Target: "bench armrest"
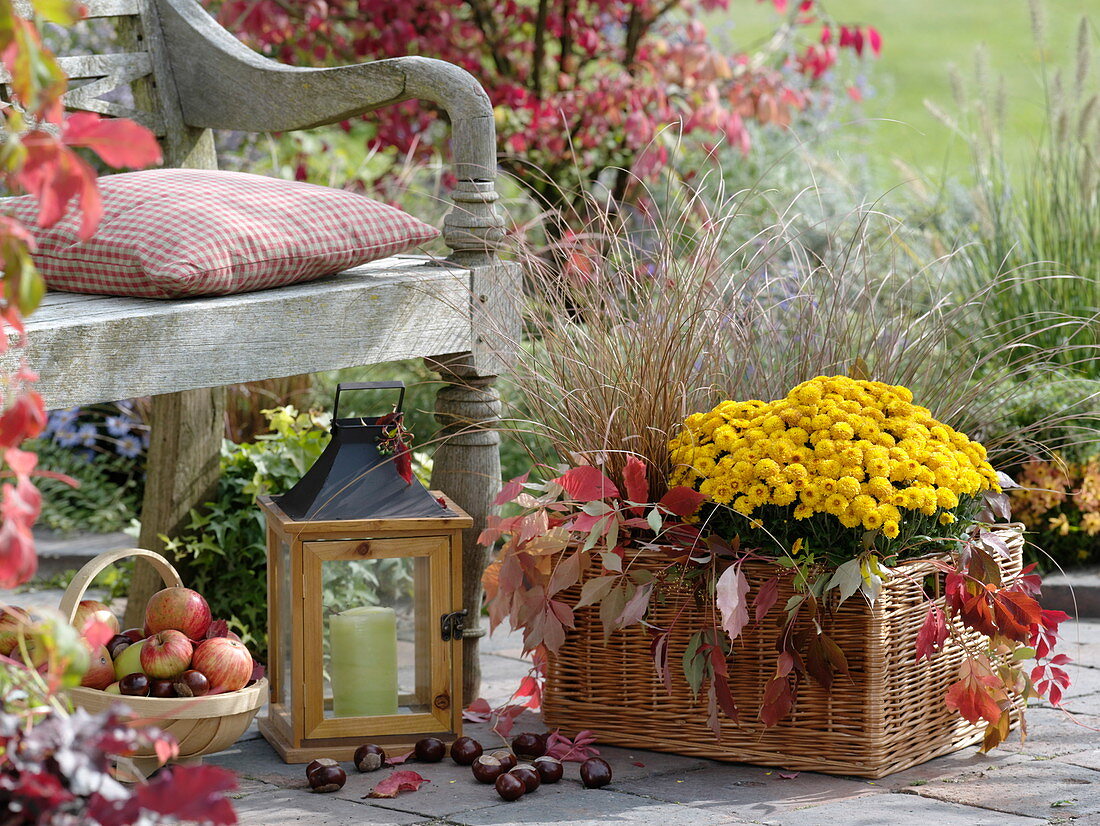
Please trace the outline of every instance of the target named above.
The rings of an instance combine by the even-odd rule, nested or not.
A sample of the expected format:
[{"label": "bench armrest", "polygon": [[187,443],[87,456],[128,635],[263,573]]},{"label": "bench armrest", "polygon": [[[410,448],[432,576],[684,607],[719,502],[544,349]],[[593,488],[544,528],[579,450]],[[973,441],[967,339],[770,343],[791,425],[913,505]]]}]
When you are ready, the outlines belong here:
[{"label": "bench armrest", "polygon": [[213,19],[195,0],[156,0],[184,119],[189,126],[255,132],[293,131],[337,122],[410,99],[428,100],[443,107],[449,118],[457,184],[452,196],[456,204],[444,220],[444,236],[456,262],[468,265],[490,262],[502,235],[503,222],[495,207],[496,137],[491,101],[474,76],[457,66],[431,58],[405,57],[334,68],[291,67],[263,57],[240,42]]}]

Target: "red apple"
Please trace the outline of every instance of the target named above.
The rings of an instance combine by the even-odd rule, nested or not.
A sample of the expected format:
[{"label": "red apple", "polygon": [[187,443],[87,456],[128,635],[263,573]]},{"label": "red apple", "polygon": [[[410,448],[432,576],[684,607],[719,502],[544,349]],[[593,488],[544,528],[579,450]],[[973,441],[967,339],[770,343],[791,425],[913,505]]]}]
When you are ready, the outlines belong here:
[{"label": "red apple", "polygon": [[193,647],[189,639],[179,630],[163,630],[150,637],[143,646],[140,654],[141,670],[148,676],[161,679],[172,679],[188,669],[191,662]]},{"label": "red apple", "polygon": [[180,587],[173,587],[159,591],[152,596],[146,606],[145,619],[145,630],[149,635],[166,630],[180,631],[191,640],[202,640],[211,623],[211,612],[205,599],[195,591]]},{"label": "red apple", "polygon": [[83,632],[85,627],[90,620],[96,620],[106,623],[116,635],[120,632],[120,625],[118,620],[104,603],[94,600],[82,600],[78,605],[72,625],[79,632]]},{"label": "red apple", "polygon": [[114,667],[109,654],[105,646],[101,646],[91,654],[91,664],[80,683],[81,686],[102,690],[106,689],[115,679]]},{"label": "red apple", "polygon": [[30,621],[30,615],[21,608],[14,606],[1,606],[0,611],[0,655],[9,656],[18,645],[20,627],[25,627]]},{"label": "red apple", "polygon": [[247,684],[253,671],[253,660],[245,645],[237,641],[226,638],[211,638],[200,643],[195,649],[191,667],[206,676],[210,684],[210,694],[215,694],[239,690]]}]

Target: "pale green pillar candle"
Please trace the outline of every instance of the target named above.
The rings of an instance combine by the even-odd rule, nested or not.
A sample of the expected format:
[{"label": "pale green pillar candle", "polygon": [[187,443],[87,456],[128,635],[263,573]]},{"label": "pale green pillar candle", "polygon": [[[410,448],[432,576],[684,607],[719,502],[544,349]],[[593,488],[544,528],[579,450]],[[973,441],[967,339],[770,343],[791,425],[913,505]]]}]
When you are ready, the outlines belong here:
[{"label": "pale green pillar candle", "polygon": [[333,697],[333,712],[336,717],[346,717],[397,714],[398,708],[396,612],[389,607],[358,607],[332,616],[329,620],[330,644],[330,673]]}]

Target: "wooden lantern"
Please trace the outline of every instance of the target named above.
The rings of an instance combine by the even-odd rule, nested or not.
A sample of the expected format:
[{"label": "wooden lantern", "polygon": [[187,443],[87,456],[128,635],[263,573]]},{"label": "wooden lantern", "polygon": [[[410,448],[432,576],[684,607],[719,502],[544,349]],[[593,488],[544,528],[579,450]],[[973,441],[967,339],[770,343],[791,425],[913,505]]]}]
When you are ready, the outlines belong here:
[{"label": "wooden lantern", "polygon": [[465,613],[461,606],[462,532],[473,520],[445,496],[399,478],[391,462],[377,455],[379,419],[338,419],[339,391],[380,385],[341,385],[337,392],[332,443],[296,488],[282,498],[261,497],[259,503],[267,524],[268,575],[269,707],[258,728],[287,763],[303,763],[322,756],[347,761],[361,744],[374,742],[392,755],[410,750],[417,740],[430,735],[448,742],[461,735],[462,643]]}]

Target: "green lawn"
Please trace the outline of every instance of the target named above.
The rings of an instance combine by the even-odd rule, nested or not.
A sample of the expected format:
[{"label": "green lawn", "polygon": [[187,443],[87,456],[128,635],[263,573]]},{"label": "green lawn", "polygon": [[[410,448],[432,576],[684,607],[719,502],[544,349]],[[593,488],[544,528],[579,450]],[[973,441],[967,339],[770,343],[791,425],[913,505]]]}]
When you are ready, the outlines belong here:
[{"label": "green lawn", "polygon": [[[867,62],[865,77],[870,91],[857,116],[868,121],[863,135],[857,127],[849,137],[868,140],[871,159],[884,171],[892,169],[894,158],[932,175],[944,169],[957,173],[966,167],[965,149],[925,107],[926,100],[957,116],[949,74],[952,66],[972,82],[975,55],[980,47],[986,48],[993,71],[1004,76],[1008,95],[1009,150],[1013,155],[1031,150],[1042,129],[1041,53],[1032,39],[1028,0],[826,0],[825,7],[836,21],[877,26],[884,38],[883,57]],[[1045,0],[1047,58],[1057,65],[1072,64],[1078,19],[1090,9],[1094,31],[1100,26],[1100,4],[1095,0]],[[741,48],[754,44],[776,19],[771,3],[757,3],[752,0],[731,0],[731,11],[708,15],[707,22],[719,43]],[[1100,56],[1094,54],[1094,75]]]}]

